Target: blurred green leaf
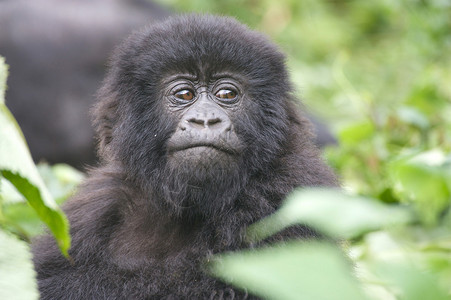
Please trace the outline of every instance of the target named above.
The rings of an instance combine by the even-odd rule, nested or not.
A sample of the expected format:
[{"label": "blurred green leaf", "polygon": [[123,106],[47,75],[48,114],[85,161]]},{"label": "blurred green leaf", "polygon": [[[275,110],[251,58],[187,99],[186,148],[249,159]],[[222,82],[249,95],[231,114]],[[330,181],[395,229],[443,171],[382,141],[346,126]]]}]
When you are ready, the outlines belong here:
[{"label": "blurred green leaf", "polygon": [[419,214],[425,223],[430,224],[436,223],[438,217],[451,202],[450,184],[451,178],[450,166],[448,164],[448,159],[442,151],[437,149],[417,154],[407,158],[402,158],[393,162],[389,170],[394,182],[395,191],[404,199],[411,201],[416,205]]},{"label": "blurred green leaf", "polygon": [[412,221],[412,216],[408,209],[397,206],[389,206],[373,200],[362,197],[350,196],[344,194],[338,190],[309,189],[297,190],[289,196],[284,204],[277,212],[249,227],[248,232],[250,241],[258,241],[270,236],[283,229],[297,223],[307,224],[319,229],[319,230],[332,235],[347,238],[354,238],[366,232],[390,226],[397,225],[406,224]]},{"label": "blurred green leaf", "polygon": [[423,114],[418,110],[411,107],[409,107],[403,106],[405,107],[400,107],[397,112],[399,119],[408,124],[414,125],[415,126],[423,130],[428,128],[430,124],[424,114]]},{"label": "blurred green leaf", "polygon": [[213,273],[225,281],[247,290],[266,299],[310,299],[321,300],[366,299],[363,294],[357,282],[351,274],[351,266],[337,247],[327,244],[323,244],[316,242],[293,242],[285,244],[251,251],[247,251],[219,256],[210,265]]},{"label": "blurred green leaf", "polygon": [[382,278],[389,284],[396,286],[396,293],[399,294],[399,298],[405,300],[423,300],[427,299],[440,300],[451,300],[451,295],[441,286],[440,286],[438,277],[431,274],[409,266],[405,264],[390,264],[378,263],[380,264],[373,264],[374,272],[379,273]]},{"label": "blurred green leaf", "polygon": [[31,299],[38,299],[39,295],[35,278],[35,274],[31,260],[31,254],[28,245],[24,242],[19,240],[15,237],[1,230],[0,231],[0,299],[16,300]]},{"label": "blurred green leaf", "polygon": [[423,113],[427,115],[432,116],[437,113],[441,110],[448,105],[446,98],[439,89],[441,88],[438,86],[436,80],[437,80],[432,72],[433,68],[431,71],[427,72],[421,76],[420,81],[413,86],[409,96],[406,101],[407,104],[415,108]]},{"label": "blurred green leaf", "polygon": [[380,231],[370,233],[364,236],[364,240],[351,247],[351,255],[358,260],[356,267],[356,272],[363,283],[369,295],[379,294],[375,299],[406,299],[410,300],[423,299],[448,299],[451,295],[447,295],[451,274],[447,273],[451,260],[450,251],[444,251],[428,249],[421,249],[412,243],[420,236],[422,236],[421,245],[432,245],[437,238],[445,233],[435,232],[418,227],[419,231],[403,228],[394,232]]},{"label": "blurred green leaf", "polygon": [[[26,201],[22,194],[18,193],[14,186],[7,180],[0,178],[1,184],[1,194],[3,202],[3,226],[8,230],[16,234],[25,240],[30,241],[32,237],[43,233],[44,229],[44,224],[34,210]],[[44,162],[37,165],[39,173],[43,179],[46,187],[48,188],[53,198],[60,204],[64,202],[69,196],[75,192],[75,189],[84,177],[82,173],[68,165],[60,164],[50,166]]]},{"label": "blurred green leaf", "polygon": [[15,234],[24,240],[30,242],[31,238],[44,232],[44,225],[42,221],[39,217],[34,209],[29,205],[25,202],[17,202],[4,205],[3,210],[3,222],[2,226],[9,231]]},{"label": "blurred green leaf", "polygon": [[354,123],[341,130],[338,134],[340,142],[347,145],[353,145],[357,144],[370,137],[374,132],[374,127],[372,123],[367,121],[362,122]]}]

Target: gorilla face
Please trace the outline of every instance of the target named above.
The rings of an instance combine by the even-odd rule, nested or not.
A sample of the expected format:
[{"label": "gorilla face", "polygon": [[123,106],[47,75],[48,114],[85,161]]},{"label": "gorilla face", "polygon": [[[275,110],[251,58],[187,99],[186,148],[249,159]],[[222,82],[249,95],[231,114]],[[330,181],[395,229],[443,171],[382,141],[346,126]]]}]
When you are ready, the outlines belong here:
[{"label": "gorilla face", "polygon": [[218,25],[217,18],[205,16],[189,16],[189,27],[183,17],[150,28],[133,36],[117,49],[115,58],[100,94],[101,100],[95,111],[95,123],[100,139],[100,154],[106,160],[120,161],[131,178],[145,191],[156,195],[169,210],[179,215],[185,210],[195,214],[214,213],[229,206],[250,177],[255,176],[260,172],[271,172],[271,163],[279,154],[286,139],[289,123],[287,110],[291,89],[284,66],[284,56],[266,38],[231,19],[223,18]]},{"label": "gorilla face", "polygon": [[242,94],[239,82],[230,77],[222,76],[217,76],[218,79],[211,82],[202,82],[195,77],[188,75],[179,75],[167,83],[167,93],[165,99],[169,113],[176,115],[179,120],[176,130],[167,142],[168,162],[175,168],[182,165],[188,170],[191,166],[197,170],[201,170],[210,176],[214,176],[215,168],[223,170],[233,169],[241,157],[243,147],[232,123],[231,118],[239,107]]},{"label": "gorilla face", "polygon": [[[165,144],[167,178],[171,178],[169,187],[172,191],[165,196],[188,208],[199,207],[204,213],[206,208],[212,208],[212,202],[218,202],[213,208],[216,212],[236,195],[236,181],[243,179],[239,172],[244,150],[243,144],[232,121],[240,111],[240,106],[243,96],[239,81],[224,75],[214,76],[215,80],[200,80],[195,74],[177,74],[165,82],[165,95],[163,99],[165,106],[165,113],[173,117],[176,128]],[[180,195],[185,195],[181,199]]]}]

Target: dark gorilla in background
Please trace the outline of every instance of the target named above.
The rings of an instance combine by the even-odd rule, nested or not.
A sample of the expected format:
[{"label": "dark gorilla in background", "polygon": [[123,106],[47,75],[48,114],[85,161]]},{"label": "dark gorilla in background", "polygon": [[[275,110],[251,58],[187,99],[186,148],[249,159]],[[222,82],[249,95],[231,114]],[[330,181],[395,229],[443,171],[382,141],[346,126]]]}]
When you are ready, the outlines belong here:
[{"label": "dark gorilla in background", "polygon": [[[296,105],[282,55],[265,37],[226,17],[189,15],[173,18],[135,33],[115,51],[110,69],[99,93],[99,101],[93,112],[99,143],[100,166],[92,172],[77,194],[64,207],[70,221],[73,243],[70,254],[74,261],[73,265],[63,258],[50,236],[41,237],[32,246],[42,299],[255,299],[209,276],[202,269],[202,264],[213,254],[257,246],[244,241],[245,230],[249,225],[274,212],[288,193],[297,187],[337,185],[335,175],[322,160],[313,142],[310,123]],[[317,233],[304,226],[296,226],[278,234],[273,240],[285,240],[289,238],[315,238]]]},{"label": "dark gorilla in background", "polygon": [[116,45],[134,30],[150,22],[164,18],[168,15],[166,11],[151,1],[143,0],[1,0],[0,4],[0,55],[5,57],[9,68],[8,89],[6,95],[7,104],[18,121],[24,133],[35,161],[44,159],[51,163],[66,162],[78,167],[95,162],[93,131],[90,122],[88,112],[94,101],[94,96],[104,76],[107,57]]},{"label": "dark gorilla in background", "polygon": [[[88,109],[94,102],[94,95],[104,75],[107,58],[114,46],[134,29],[139,28],[148,23],[168,16],[169,12],[149,0],[91,0],[87,1],[73,0],[1,0],[0,5],[0,55],[5,56],[10,68],[10,75],[8,79],[7,104],[18,121],[24,133],[35,161],[45,160],[51,163],[65,162],[77,167],[91,164],[95,162],[93,134],[88,115]],[[312,118],[319,135],[317,143],[321,145],[335,142],[325,125]]]}]

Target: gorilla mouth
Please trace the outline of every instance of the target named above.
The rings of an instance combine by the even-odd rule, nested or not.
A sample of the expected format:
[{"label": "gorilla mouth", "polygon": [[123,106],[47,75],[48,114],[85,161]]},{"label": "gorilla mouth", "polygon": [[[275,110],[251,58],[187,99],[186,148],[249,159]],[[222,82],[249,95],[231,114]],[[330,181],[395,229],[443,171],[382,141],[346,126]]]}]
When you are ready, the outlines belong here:
[{"label": "gorilla mouth", "polygon": [[183,151],[190,149],[197,148],[208,148],[227,153],[227,154],[231,155],[235,155],[238,153],[235,149],[221,145],[210,143],[193,143],[195,144],[191,144],[181,145],[174,148],[170,149],[170,152],[174,152]]}]

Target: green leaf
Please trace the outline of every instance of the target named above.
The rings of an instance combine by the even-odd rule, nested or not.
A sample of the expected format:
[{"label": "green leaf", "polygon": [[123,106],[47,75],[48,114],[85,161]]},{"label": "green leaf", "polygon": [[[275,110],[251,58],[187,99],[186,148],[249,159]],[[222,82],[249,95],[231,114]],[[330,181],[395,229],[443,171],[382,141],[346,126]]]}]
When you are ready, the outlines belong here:
[{"label": "green leaf", "polygon": [[[68,256],[68,250],[70,246],[69,226],[67,220],[62,212],[56,204],[45,186],[33,162],[22,133],[17,123],[12,115],[3,102],[2,100],[0,103],[0,174],[6,179],[11,182],[18,191],[22,194],[37,213],[40,218],[46,223],[55,237],[60,248],[64,255]],[[5,82],[0,82],[0,86],[4,86]]]},{"label": "green leaf", "polygon": [[25,202],[18,202],[16,203],[11,203],[4,205],[3,210],[4,228],[9,231],[15,234],[24,240],[29,241],[35,236],[44,233],[44,228],[43,223],[32,207]]},{"label": "green leaf", "polygon": [[338,135],[340,142],[344,144],[353,145],[358,143],[371,137],[375,131],[374,126],[371,122],[367,121],[363,121],[358,123],[355,123],[341,130]]},{"label": "green leaf", "polygon": [[252,241],[258,241],[270,236],[283,229],[298,223],[308,224],[326,233],[336,236],[347,238],[354,238],[366,232],[379,229],[385,227],[409,223],[412,219],[410,211],[403,207],[386,205],[381,203],[364,197],[350,196],[344,194],[338,190],[310,189],[297,190],[289,196],[284,204],[277,212],[270,216],[249,227],[248,232],[248,238]]},{"label": "green leaf", "polygon": [[350,265],[338,248],[334,246],[317,242],[301,242],[297,241],[263,249],[241,252],[219,256],[211,264],[211,271],[223,280],[253,293],[266,299],[312,299],[319,300],[366,299],[361,290],[358,283],[352,275]]},{"label": "green leaf", "polygon": [[411,201],[416,205],[418,212],[422,219],[427,224],[434,224],[439,216],[450,203],[451,197],[450,185],[451,175],[447,162],[447,158],[441,150],[433,150],[424,152],[408,158],[403,158],[393,162],[390,166],[389,170],[391,177],[394,182],[395,192],[399,194],[401,198]]},{"label": "green leaf", "polygon": [[0,230],[0,299],[16,300],[29,299],[38,299],[39,295],[37,288],[34,271],[28,246],[25,242],[19,240],[13,236]]},{"label": "green leaf", "polygon": [[407,104],[412,107],[416,108],[424,114],[431,116],[435,115],[445,108],[448,105],[446,96],[441,94],[440,89],[436,81],[437,79],[433,76],[431,71],[428,71],[421,75],[421,76],[415,84],[410,91],[410,94],[407,98]]},{"label": "green leaf", "polygon": [[[22,194],[20,194],[12,184],[4,178],[0,178],[1,193],[3,204],[2,210],[3,216],[3,225],[7,230],[16,234],[25,240],[30,241],[32,237],[43,233],[44,227],[42,221],[31,206],[26,202]],[[76,187],[84,177],[82,173],[68,165],[58,164],[51,166],[45,163],[41,163],[37,165],[38,170],[53,198],[59,204],[63,203],[75,190]]]},{"label": "green leaf", "polygon": [[28,202],[33,208],[44,223],[45,222],[55,237],[58,244],[63,254],[67,257],[70,246],[69,226],[66,218],[62,211],[60,210],[47,194],[38,188],[37,185],[32,184],[27,178],[17,173],[1,168],[2,176],[11,182],[16,187],[18,191],[24,195]]},{"label": "green leaf", "polygon": [[426,299],[441,300],[447,300],[451,299],[450,295],[446,291],[439,283],[439,278],[434,274],[422,271],[416,268],[403,264],[393,264],[375,263],[373,266],[373,272],[379,273],[387,283],[395,284],[397,292],[401,294],[400,299],[407,300],[422,300]]},{"label": "green leaf", "polygon": [[425,115],[418,110],[412,107],[409,107],[405,106],[398,109],[397,112],[398,117],[404,122],[408,124],[410,124],[417,127],[421,129],[427,129],[430,125],[428,120]]}]

